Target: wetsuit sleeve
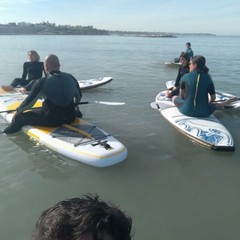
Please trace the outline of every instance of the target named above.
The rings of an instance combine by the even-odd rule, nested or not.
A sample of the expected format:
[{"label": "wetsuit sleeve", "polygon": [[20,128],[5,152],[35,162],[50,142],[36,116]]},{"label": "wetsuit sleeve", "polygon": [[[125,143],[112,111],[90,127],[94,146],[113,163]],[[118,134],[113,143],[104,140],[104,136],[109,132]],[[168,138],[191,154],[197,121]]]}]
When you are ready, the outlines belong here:
[{"label": "wetsuit sleeve", "polygon": [[211,78],[209,87],[208,91],[210,95],[215,95],[215,87],[212,80]]},{"label": "wetsuit sleeve", "polygon": [[76,78],[71,75],[74,80],[75,80],[76,84],[76,91],[74,96],[75,98],[75,103],[79,103],[81,101],[82,95],[80,87],[78,81],[77,82]]},{"label": "wetsuit sleeve", "polygon": [[29,91],[33,88],[32,87],[36,81],[37,80],[31,80],[33,81],[29,81],[31,82],[27,84],[24,88],[28,91]]},{"label": "wetsuit sleeve", "polygon": [[17,109],[17,114],[18,114],[32,107],[35,103],[41,96],[41,91],[42,85],[45,80],[45,78],[42,78],[36,81],[35,82],[29,95],[28,96],[21,104]]},{"label": "wetsuit sleeve", "polygon": [[180,69],[182,68],[179,67],[177,78],[176,78],[174,86],[177,87],[179,87],[179,83],[181,79],[181,75],[180,71],[181,73]]},{"label": "wetsuit sleeve", "polygon": [[27,63],[26,61],[23,65],[23,70],[22,79],[25,80],[26,80],[27,74]]}]

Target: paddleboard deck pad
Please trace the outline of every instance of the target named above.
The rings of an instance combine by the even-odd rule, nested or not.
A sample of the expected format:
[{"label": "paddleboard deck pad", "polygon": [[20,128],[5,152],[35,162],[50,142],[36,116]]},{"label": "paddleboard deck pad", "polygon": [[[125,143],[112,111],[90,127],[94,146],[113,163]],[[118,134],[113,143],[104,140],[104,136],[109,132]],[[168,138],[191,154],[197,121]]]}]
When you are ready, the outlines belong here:
[{"label": "paddleboard deck pad", "polygon": [[[63,155],[71,159],[76,160],[89,165],[97,167],[105,167],[113,165],[123,161],[127,158],[127,148],[115,138],[108,133],[94,125],[93,125],[82,119],[76,118],[73,123],[54,128],[50,127],[34,126],[25,126],[21,128],[23,132],[36,141],[55,152]],[[17,108],[25,98],[27,95],[19,94],[17,91],[13,92],[6,92],[0,89],[0,111],[12,110]],[[9,113],[4,112],[0,113],[0,116],[8,122],[11,122],[14,112]],[[41,101],[39,101],[33,106],[36,107],[41,106]]]},{"label": "paddleboard deck pad", "polygon": [[199,118],[186,116],[179,112],[178,108],[172,103],[171,99],[165,99],[165,91],[161,91],[156,97],[155,101],[156,107],[165,119],[178,130],[185,135],[195,142],[205,147],[218,151],[235,151],[234,143],[233,139],[230,133],[223,125],[214,115],[210,115],[209,117],[205,118]]},{"label": "paddleboard deck pad", "polygon": [[106,84],[111,82],[114,79],[111,77],[102,77],[104,78],[100,78],[85,80],[78,80],[78,82],[80,86],[81,90],[85,90],[94,88],[99,87]]}]

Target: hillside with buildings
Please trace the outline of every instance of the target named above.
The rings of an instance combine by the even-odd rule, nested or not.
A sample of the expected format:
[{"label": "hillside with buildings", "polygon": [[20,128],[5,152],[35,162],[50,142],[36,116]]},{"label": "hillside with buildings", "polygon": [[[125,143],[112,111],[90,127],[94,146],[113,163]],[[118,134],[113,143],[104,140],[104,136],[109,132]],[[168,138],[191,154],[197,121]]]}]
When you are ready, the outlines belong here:
[{"label": "hillside with buildings", "polygon": [[[54,23],[44,22],[33,24],[34,23],[21,22],[17,23],[14,22],[6,24],[0,24],[0,35],[114,35],[134,37],[141,37],[160,38],[164,37],[173,38],[177,37],[177,35],[185,35],[185,33],[175,33],[155,32],[151,32],[129,31],[117,31],[119,30],[114,31],[104,30],[95,28],[92,26],[83,26],[79,25],[75,26],[67,25],[57,25]],[[202,33],[192,33],[186,35],[212,35],[214,34]]]}]

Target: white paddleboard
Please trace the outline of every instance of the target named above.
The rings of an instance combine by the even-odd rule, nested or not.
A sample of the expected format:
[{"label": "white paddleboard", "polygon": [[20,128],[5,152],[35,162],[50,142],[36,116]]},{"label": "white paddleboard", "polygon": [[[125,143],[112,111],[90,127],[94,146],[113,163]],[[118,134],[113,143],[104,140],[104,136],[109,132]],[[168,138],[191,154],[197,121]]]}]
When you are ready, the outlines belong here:
[{"label": "white paddleboard", "polygon": [[78,82],[80,86],[81,90],[91,89],[94,88],[99,87],[106,84],[111,82],[114,79],[111,77],[105,77],[101,78],[92,79],[84,80],[78,80]]},{"label": "white paddleboard", "polygon": [[182,133],[191,139],[203,146],[219,151],[233,151],[235,150],[233,138],[227,129],[220,122],[214,115],[210,115],[209,117],[205,118],[199,118],[186,116],[179,112],[178,108],[174,105],[170,99],[165,99],[165,91],[161,91],[156,97],[155,101],[156,107],[166,120],[168,121]]},{"label": "white paddleboard", "polygon": [[[55,128],[35,126],[23,126],[22,131],[27,135],[48,148],[71,159],[76,160],[89,165],[97,167],[107,167],[119,163],[127,158],[127,148],[115,138],[106,132],[82,119],[76,118],[74,122],[71,124]],[[4,113],[1,111],[16,109],[25,98],[27,96],[15,92],[9,93],[0,89],[0,105],[1,117],[10,123],[14,113]],[[33,107],[39,107],[42,103],[39,100]]]},{"label": "white paddleboard", "polygon": [[181,64],[180,62],[167,61],[166,60],[165,65],[170,66],[174,66],[178,67],[182,65]]}]

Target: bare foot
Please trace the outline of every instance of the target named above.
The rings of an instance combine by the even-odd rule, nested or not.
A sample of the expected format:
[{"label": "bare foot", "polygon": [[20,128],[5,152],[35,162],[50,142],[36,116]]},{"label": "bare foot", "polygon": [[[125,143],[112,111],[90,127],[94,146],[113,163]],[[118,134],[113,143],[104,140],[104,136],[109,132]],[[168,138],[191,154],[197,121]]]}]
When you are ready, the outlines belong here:
[{"label": "bare foot", "polygon": [[2,89],[5,91],[12,91],[14,88],[10,85],[6,86],[2,86]]}]

